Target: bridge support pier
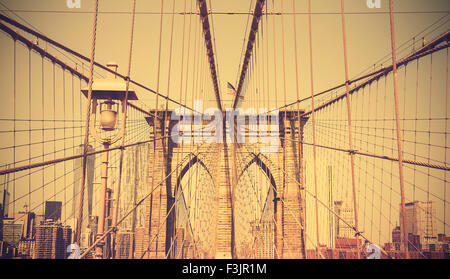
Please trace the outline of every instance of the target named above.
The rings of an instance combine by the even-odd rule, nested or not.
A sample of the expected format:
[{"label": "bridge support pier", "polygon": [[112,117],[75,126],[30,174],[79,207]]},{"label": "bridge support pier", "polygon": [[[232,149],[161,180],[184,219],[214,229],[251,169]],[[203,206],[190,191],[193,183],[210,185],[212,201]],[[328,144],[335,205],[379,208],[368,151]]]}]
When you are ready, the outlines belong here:
[{"label": "bridge support pier", "polygon": [[280,201],[276,202],[282,207],[282,240],[283,244],[282,251],[282,258],[305,258],[305,241],[304,237],[305,219],[305,201],[304,197],[303,182],[300,178],[303,170],[300,165],[300,159],[302,155],[302,136],[303,126],[307,119],[297,120],[300,116],[298,111],[283,111],[279,113],[282,125],[280,137],[282,134],[281,142],[281,146],[285,151],[282,153],[284,165],[283,176],[283,187],[279,193],[279,197],[284,200],[282,205]]},{"label": "bridge support pier", "polygon": [[[153,114],[158,115],[158,119],[148,118],[147,120],[151,127],[155,138],[162,138],[149,143],[150,154],[149,157],[150,162],[149,167],[149,186],[156,189],[150,197],[146,204],[145,223],[145,230],[143,242],[143,251],[145,259],[165,259],[169,248],[167,238],[171,237],[170,230],[173,214],[165,221],[167,213],[172,204],[172,197],[170,189],[171,185],[171,177],[167,178],[165,182],[160,185],[158,184],[163,181],[170,172],[170,167],[172,155],[172,151],[170,139],[163,137],[167,134],[167,130],[170,122],[165,118],[170,118],[170,112],[158,111],[154,111]],[[137,255],[138,259],[141,255]]]},{"label": "bridge support pier", "polygon": [[[305,258],[305,241],[304,237],[305,219],[304,207],[305,203],[300,170],[301,142],[301,133],[302,127],[306,120],[298,121],[299,113],[295,111],[281,111],[280,116],[280,143],[277,152],[257,155],[270,178],[276,189],[273,202],[275,226],[273,226],[273,239],[276,250],[273,257],[282,258]],[[175,190],[179,178],[171,177],[170,173],[177,162],[172,162],[172,154],[181,151],[169,138],[163,138],[150,143],[149,183],[155,190],[146,204],[146,218],[142,249],[136,248],[136,259],[146,252],[144,258],[158,258],[175,257],[171,251],[177,250],[172,245],[175,235],[175,209],[168,215],[169,210],[173,207]],[[215,195],[215,206],[211,210],[211,217],[216,219],[214,250],[209,251],[209,257],[221,259],[230,259],[236,257],[234,240],[233,203],[233,188],[237,182],[238,174],[244,170],[234,170],[233,152],[245,151],[245,147],[240,144],[230,143],[222,143],[217,145],[216,149],[218,161],[208,163],[213,165],[217,163],[217,167],[210,166],[217,177],[214,182],[216,188]],[[158,111],[158,121],[147,119],[155,134],[156,138],[164,137],[177,122],[163,119],[170,116],[170,112]],[[187,153],[182,152],[182,157],[186,157]],[[195,252],[189,257],[197,257]],[[158,185],[161,181],[165,181],[162,185]],[[206,152],[212,152],[206,147]]]}]

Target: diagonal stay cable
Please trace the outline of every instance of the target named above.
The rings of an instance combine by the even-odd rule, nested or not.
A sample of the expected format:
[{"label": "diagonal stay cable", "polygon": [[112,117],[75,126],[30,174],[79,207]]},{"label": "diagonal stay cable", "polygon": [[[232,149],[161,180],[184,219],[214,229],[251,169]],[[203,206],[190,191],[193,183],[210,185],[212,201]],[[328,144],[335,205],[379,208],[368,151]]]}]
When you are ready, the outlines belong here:
[{"label": "diagonal stay cable", "polygon": [[[440,50],[448,48],[449,44],[444,45],[439,47],[437,45],[441,43],[450,39],[450,31],[446,32],[437,38],[408,56],[397,62],[397,67],[405,65],[413,60],[420,58],[424,56]],[[356,91],[360,88],[365,86],[369,84],[383,76],[388,74],[392,71],[393,67],[392,65],[377,70],[359,77],[353,79],[349,79],[348,82],[349,85],[364,79],[368,78],[369,79],[360,84],[356,87],[351,89],[350,94]],[[305,101],[311,99],[311,96],[307,96],[309,97],[302,98],[285,105],[278,108],[273,109],[268,112],[271,112],[288,107]],[[314,94],[314,97],[317,97],[341,88],[345,86],[345,83],[343,83],[333,87]],[[346,94],[345,93],[315,108],[316,111],[322,109],[323,107],[327,106],[336,101],[343,98]],[[309,112],[305,112],[302,116],[308,115],[312,112],[310,110]]]},{"label": "diagonal stay cable", "polygon": [[[68,47],[63,45],[44,35],[29,28],[10,18],[0,14],[0,19],[12,25],[49,43],[73,55],[86,61],[90,61],[89,58],[73,50]],[[94,65],[125,80],[129,80],[129,82],[166,100],[183,107],[191,111],[196,111],[186,105],[172,99],[134,80],[129,77],[130,76],[125,76],[115,71],[110,69],[102,64],[98,62],[94,61]],[[6,26],[4,24],[0,22],[0,25]]]}]

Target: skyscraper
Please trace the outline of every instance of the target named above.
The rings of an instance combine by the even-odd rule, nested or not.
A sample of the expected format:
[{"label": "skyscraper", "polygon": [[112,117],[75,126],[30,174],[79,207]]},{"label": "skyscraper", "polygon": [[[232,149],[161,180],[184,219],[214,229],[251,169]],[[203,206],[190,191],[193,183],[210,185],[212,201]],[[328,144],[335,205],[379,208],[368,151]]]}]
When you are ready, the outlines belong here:
[{"label": "skyscraper", "polygon": [[274,228],[275,230],[274,222],[270,220],[256,220],[251,222],[252,234],[254,241],[254,247],[256,254],[256,259],[268,259],[275,258],[275,233]]},{"label": "skyscraper", "polygon": [[35,243],[33,259],[64,259],[68,257],[66,248],[71,242],[71,236],[72,232],[70,227],[55,223],[51,222],[47,222],[36,226]]},{"label": "skyscraper", "polygon": [[[423,202],[419,201],[415,201],[405,204],[406,224],[406,229],[408,234],[418,235],[420,239],[420,244],[425,244],[429,242],[437,237],[436,223],[435,214],[432,201]],[[402,220],[402,215],[400,211],[400,220]],[[399,228],[403,231],[402,227]],[[399,223],[402,224],[402,222]]]},{"label": "skyscraper", "polygon": [[345,201],[334,201],[335,211],[339,216],[340,218],[335,217],[335,234],[336,238],[352,238],[356,235],[352,227],[354,227],[354,212],[353,207],[348,199],[343,200]]},{"label": "skyscraper", "polygon": [[[85,198],[83,203],[85,207],[83,211],[83,215],[87,217],[92,216],[93,190],[94,171],[95,161],[95,156],[93,155],[91,156],[87,156],[86,173],[85,194]],[[79,197],[83,163],[83,157],[74,160],[74,167],[73,174],[74,172],[73,195],[73,201],[72,212],[76,214],[78,211],[79,201]],[[84,145],[80,145],[76,150],[76,154],[83,154],[84,149]],[[92,146],[88,144],[87,149],[87,153],[95,151]]]},{"label": "skyscraper", "polygon": [[0,191],[0,209],[1,207],[0,214],[0,218],[4,217],[8,217],[9,211],[10,194],[7,189],[7,184],[6,182],[4,189]]},{"label": "skyscraper", "polygon": [[[328,188],[328,205],[330,209],[333,208],[333,180],[332,167],[330,164],[327,171],[328,179],[329,190]],[[330,247],[334,247],[334,232],[335,234],[333,218],[335,217],[330,210],[328,217],[329,227],[329,245]]]}]

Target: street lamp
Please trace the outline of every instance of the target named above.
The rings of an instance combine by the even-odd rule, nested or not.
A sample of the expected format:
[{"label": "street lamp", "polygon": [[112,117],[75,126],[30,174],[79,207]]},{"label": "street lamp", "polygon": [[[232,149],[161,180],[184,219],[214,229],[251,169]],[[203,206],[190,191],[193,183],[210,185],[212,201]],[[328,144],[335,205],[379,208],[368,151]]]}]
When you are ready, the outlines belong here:
[{"label": "street lamp", "polygon": [[[103,144],[104,150],[108,150],[111,144],[113,144],[123,137],[125,128],[126,114],[126,106],[128,100],[136,100],[138,99],[134,91],[128,89],[128,96],[126,96],[126,82],[121,79],[117,79],[115,74],[109,72],[107,78],[94,80],[92,84],[92,107],[90,119],[90,127],[89,132],[99,143]],[[98,220],[97,239],[101,238],[104,232],[106,196],[107,190],[107,183],[109,156],[109,151],[104,151],[103,155],[101,175],[101,192],[99,205]],[[120,117],[122,124],[120,129],[116,135],[111,137],[103,137],[97,132],[95,124],[96,124],[97,106],[100,101],[100,113],[99,126],[104,131],[111,132],[116,130],[117,116],[119,113],[119,101],[122,106]],[[103,248],[106,243],[102,239],[95,248],[95,258],[103,258]],[[118,64],[111,62],[106,65],[111,70],[117,72]],[[81,91],[87,98],[88,94],[88,88],[83,88]]]}]

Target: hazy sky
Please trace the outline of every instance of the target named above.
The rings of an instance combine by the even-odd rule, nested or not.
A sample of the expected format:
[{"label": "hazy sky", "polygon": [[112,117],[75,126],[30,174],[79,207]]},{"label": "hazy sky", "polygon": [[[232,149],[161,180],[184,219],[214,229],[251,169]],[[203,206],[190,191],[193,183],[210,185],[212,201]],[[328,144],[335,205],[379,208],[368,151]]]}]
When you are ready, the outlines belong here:
[{"label": "hazy sky", "polygon": [[[65,0],[0,0],[2,4],[13,10],[21,17],[41,32],[83,54],[89,57],[91,41],[93,1],[81,0],[81,9],[68,9]],[[346,0],[345,4],[346,16],[349,71],[352,78],[390,52],[388,0],[381,0],[381,9],[368,9],[365,0]],[[312,5],[313,19],[312,23],[313,37],[315,87],[317,91],[328,88],[344,81],[340,7],[340,0],[313,0]],[[130,36],[131,6],[132,1],[118,0],[99,1],[99,18],[95,59],[104,65],[109,61],[119,62],[119,71],[125,74],[128,61],[128,49]],[[138,0],[132,70],[132,78],[154,89],[156,88],[157,55],[159,38],[160,0],[142,1]],[[217,14],[209,17],[214,28],[213,32],[219,77],[223,97],[228,107],[232,97],[224,94],[227,80],[235,84],[240,65],[243,42],[247,40],[246,25],[251,15],[229,15]],[[445,0],[426,1],[398,0],[393,2],[395,11],[403,12],[395,15],[397,46],[406,41],[446,14],[426,12],[449,11],[449,2]],[[309,53],[307,31],[307,16],[300,13],[297,17],[297,43],[299,56],[300,96],[309,95]],[[295,99],[295,84],[293,52],[293,26],[292,15],[284,15],[285,33],[286,73],[288,100]],[[175,15],[172,67],[172,79],[179,80],[181,54],[183,21],[185,18],[186,42],[188,35],[189,16]],[[163,19],[162,53],[160,91],[166,94],[167,86],[171,15],[167,13]],[[254,9],[255,1],[228,0],[221,1],[206,1],[213,12],[237,12],[246,13]],[[277,67],[277,75],[281,80],[281,16],[269,16],[269,25],[275,19]],[[267,1],[269,11],[279,12],[281,8],[280,1]],[[296,12],[306,13],[306,1],[296,1]],[[170,95],[178,97],[179,85],[171,82]],[[196,2],[186,0],[187,11],[197,11]],[[175,12],[184,11],[184,1],[176,0]],[[198,15],[192,15],[192,38],[199,19]],[[172,12],[172,1],[164,0],[164,12]],[[284,1],[284,11],[292,12],[292,1]],[[269,30],[269,41],[273,40],[272,26]],[[208,99],[214,99],[214,94],[210,91]],[[141,99],[149,98],[139,91]],[[270,53],[273,53],[272,41],[269,45]],[[283,87],[279,81],[278,90]]]}]

